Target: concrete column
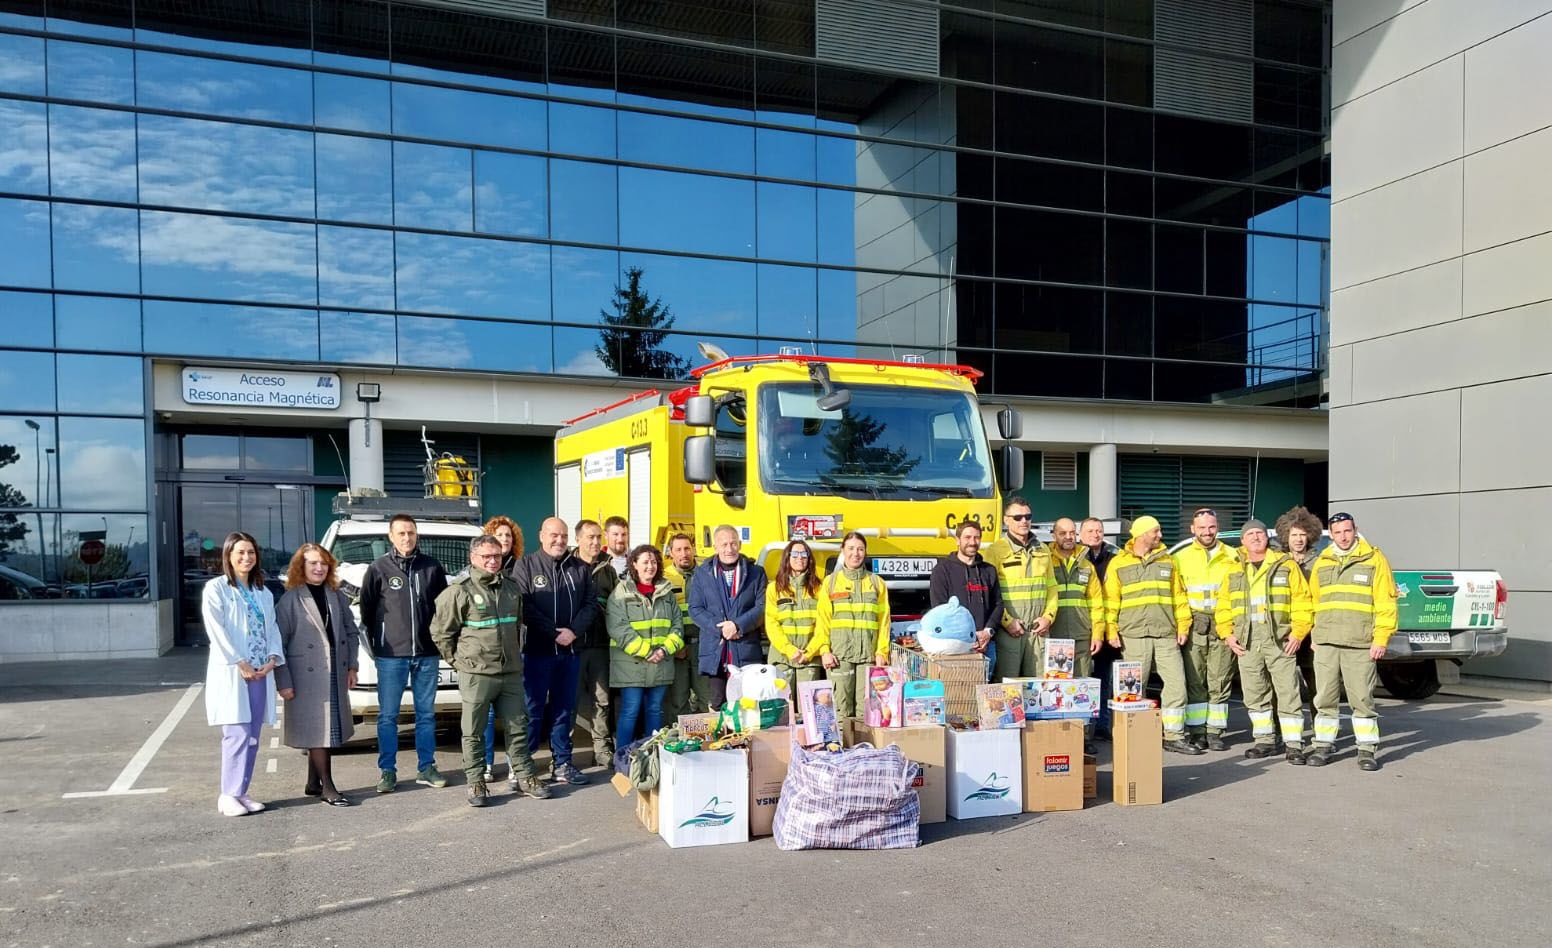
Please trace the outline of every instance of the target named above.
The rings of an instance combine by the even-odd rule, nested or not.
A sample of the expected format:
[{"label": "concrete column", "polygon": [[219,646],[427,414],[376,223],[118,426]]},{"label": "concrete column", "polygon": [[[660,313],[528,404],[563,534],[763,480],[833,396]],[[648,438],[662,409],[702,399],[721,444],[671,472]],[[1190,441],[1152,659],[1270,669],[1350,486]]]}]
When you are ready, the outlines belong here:
[{"label": "concrete column", "polygon": [[352,490],[368,488],[384,491],[384,456],[382,423],[376,419],[356,418],[349,421],[349,479]]},{"label": "concrete column", "polygon": [[1117,447],[1114,443],[1093,445],[1089,450],[1089,516],[1107,519],[1118,517]]}]

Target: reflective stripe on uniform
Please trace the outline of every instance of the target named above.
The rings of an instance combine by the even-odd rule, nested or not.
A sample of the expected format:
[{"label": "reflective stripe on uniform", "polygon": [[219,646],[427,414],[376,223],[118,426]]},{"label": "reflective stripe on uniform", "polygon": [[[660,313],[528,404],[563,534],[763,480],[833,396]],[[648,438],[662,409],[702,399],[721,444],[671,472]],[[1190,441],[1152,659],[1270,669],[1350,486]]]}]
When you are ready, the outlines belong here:
[{"label": "reflective stripe on uniform", "polygon": [[1304,721],[1302,715],[1293,715],[1279,716],[1279,727],[1284,743],[1290,745],[1297,745],[1302,743]]},{"label": "reflective stripe on uniform", "polygon": [[1204,726],[1207,722],[1208,716],[1208,705],[1204,703],[1186,704],[1184,712],[1184,719],[1187,726],[1194,727]]},{"label": "reflective stripe on uniform", "polygon": [[488,628],[497,626],[503,624],[514,624],[520,620],[515,616],[468,620],[465,624],[465,628]]},{"label": "reflective stripe on uniform", "polygon": [[1165,733],[1179,734],[1185,728],[1185,709],[1179,708],[1161,708],[1161,719]]},{"label": "reflective stripe on uniform", "polygon": [[1206,721],[1209,728],[1224,729],[1228,727],[1229,708],[1228,704],[1208,704]]},{"label": "reflective stripe on uniform", "polygon": [[1251,710],[1249,716],[1252,723],[1252,733],[1254,737],[1271,737],[1274,733],[1272,717],[1272,712],[1268,710],[1261,711]]},{"label": "reflective stripe on uniform", "polygon": [[1217,586],[1210,584],[1187,584],[1186,589],[1191,610],[1198,612],[1209,611],[1215,607]]},{"label": "reflective stripe on uniform", "polygon": [[1336,741],[1340,726],[1340,719],[1336,717],[1316,716],[1314,724],[1315,742],[1325,744],[1331,744]]},{"label": "reflective stripe on uniform", "polygon": [[1378,743],[1380,737],[1378,719],[1373,717],[1355,717],[1351,718],[1353,727],[1355,743],[1359,745],[1370,745]]}]

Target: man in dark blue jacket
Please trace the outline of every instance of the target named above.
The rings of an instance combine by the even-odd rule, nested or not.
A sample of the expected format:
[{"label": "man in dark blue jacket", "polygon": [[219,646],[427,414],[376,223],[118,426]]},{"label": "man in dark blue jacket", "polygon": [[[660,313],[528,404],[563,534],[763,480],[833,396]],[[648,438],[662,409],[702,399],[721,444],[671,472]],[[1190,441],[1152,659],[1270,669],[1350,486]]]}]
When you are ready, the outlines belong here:
[{"label": "man in dark blue jacket", "polygon": [[762,638],[766,576],[762,568],[740,552],[741,542],[738,529],[722,524],[712,533],[716,554],[695,568],[690,579],[687,604],[691,619],[701,631],[698,671],[709,678],[711,711],[719,710],[726,701],[727,668],[765,662]]},{"label": "man in dark blue jacket", "polygon": [[530,723],[529,736],[530,753],[537,750],[548,732],[552,757],[552,779],[576,785],[589,782],[572,763],[572,731],[580,673],[580,638],[594,623],[599,607],[591,578],[591,568],[568,550],[568,527],[559,517],[546,518],[539,530],[539,550],[514,563],[513,574],[522,595],[525,630],[523,680]]}]

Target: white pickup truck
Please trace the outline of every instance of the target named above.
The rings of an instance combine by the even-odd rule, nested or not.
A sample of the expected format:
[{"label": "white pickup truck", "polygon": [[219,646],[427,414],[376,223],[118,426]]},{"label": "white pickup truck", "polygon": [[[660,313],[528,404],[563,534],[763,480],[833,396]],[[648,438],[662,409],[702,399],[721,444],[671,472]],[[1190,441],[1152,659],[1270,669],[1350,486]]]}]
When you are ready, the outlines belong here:
[{"label": "white pickup truck", "polygon": [[1394,697],[1417,700],[1431,696],[1440,689],[1439,662],[1459,665],[1469,659],[1501,654],[1507,648],[1507,585],[1496,571],[1430,570],[1394,570],[1398,594],[1399,627],[1389,641],[1387,654],[1376,669],[1381,682]]}]

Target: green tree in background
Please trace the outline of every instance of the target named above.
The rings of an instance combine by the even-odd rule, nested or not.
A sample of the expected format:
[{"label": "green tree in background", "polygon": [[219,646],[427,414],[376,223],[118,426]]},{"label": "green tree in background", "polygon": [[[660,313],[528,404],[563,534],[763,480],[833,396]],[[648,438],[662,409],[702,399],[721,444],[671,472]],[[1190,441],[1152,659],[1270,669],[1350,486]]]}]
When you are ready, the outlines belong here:
[{"label": "green tree in background", "polygon": [[643,268],[633,267],[626,271],[627,282],[624,286],[616,285],[610,308],[599,311],[603,325],[595,351],[601,362],[617,375],[629,377],[671,379],[686,378],[690,366],[687,360],[663,348],[663,342],[675,320],[669,308],[658,298],[652,298],[641,286]]}]

